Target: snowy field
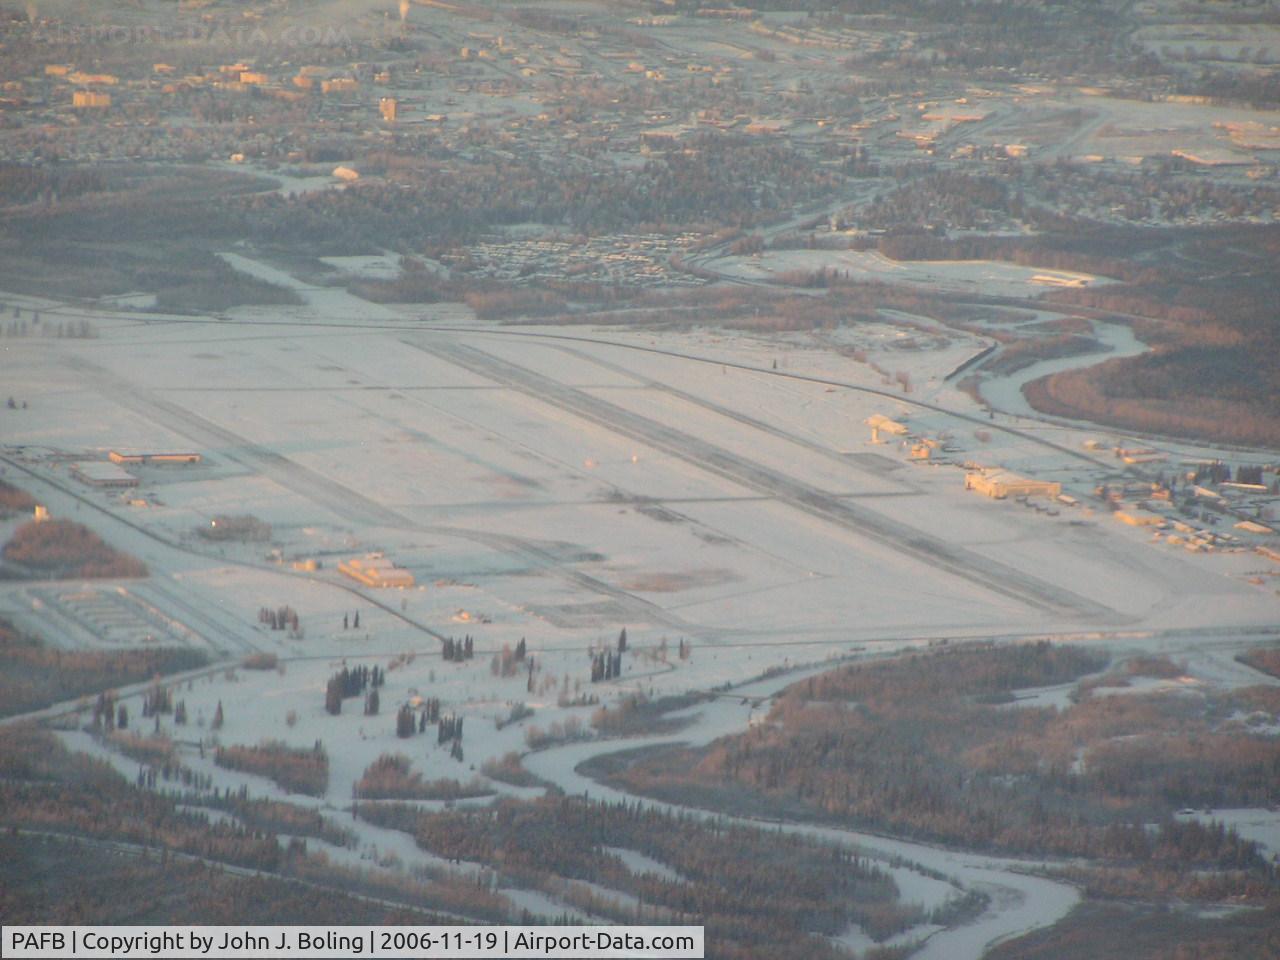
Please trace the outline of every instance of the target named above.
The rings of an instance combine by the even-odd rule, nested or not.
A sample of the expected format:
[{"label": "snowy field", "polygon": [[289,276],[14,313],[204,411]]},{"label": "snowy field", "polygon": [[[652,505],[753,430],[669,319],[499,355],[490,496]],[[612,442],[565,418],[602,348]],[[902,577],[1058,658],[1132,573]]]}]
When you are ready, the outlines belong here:
[{"label": "snowy field", "polygon": [[[1280,616],[1275,587],[1245,578],[1259,558],[1243,553],[1190,554],[1152,546],[1148,534],[1066,507],[1055,515],[963,491],[963,460],[1056,480],[1082,498],[1117,468],[1082,450],[1090,431],[1005,415],[993,420],[941,377],[984,341],[898,316],[847,334],[773,336],[588,327],[499,329],[471,322],[457,305],[404,313],[366,304],[341,290],[305,286],[264,265],[229,255],[235,266],[298,289],[306,304],[209,320],[91,312],[97,338],[6,340],[7,389],[29,409],[0,411],[4,473],[60,516],[80,520],[151,568],[147,581],[88,585],[164,617],[174,638],[209,649],[219,666],[178,686],[193,723],[173,729],[183,762],[221,786],[284,798],[271,780],[214,766],[207,746],[277,739],[304,749],[321,739],[331,760],[325,795],[288,798],[343,817],[354,782],[380,753],[405,753],[425,779],[477,780],[495,796],[537,793],[483,778],[484,762],[527,749],[530,730],[588,724],[594,705],[560,705],[589,693],[607,705],[636,692],[658,696],[750,682],[773,668],[818,669],[840,659],[965,638],[1049,636],[1180,657],[1202,682],[1231,681],[1233,653],[1259,641]],[[918,930],[928,956],[977,957],[989,942],[1060,918],[1077,901],[1074,889],[1013,871],[1009,862],[831,831],[878,858],[904,857],[899,881],[907,898],[936,906],[954,889],[987,889],[993,904],[978,922],[953,931]],[[92,625],[68,628],[60,596],[81,586],[7,583],[0,588],[0,610],[55,643],[92,644]],[[142,483],[125,493],[88,487],[69,476],[65,460],[104,458],[109,449],[199,451],[201,465],[134,468]],[[691,710],[692,725],[674,739],[702,742],[745,728],[792,673]],[[398,740],[391,714],[412,696],[435,697],[465,721],[464,759],[453,759],[433,734]],[[344,665],[391,666],[379,717],[364,716],[354,699],[335,718],[324,711],[325,682]],[[334,857],[439,867],[411,838],[345,818],[358,842]],[[578,761],[616,745],[584,741],[530,755],[527,766],[571,792],[605,793],[577,772]],[[380,550],[415,576],[410,589],[372,590],[336,572],[338,561]],[[949,452],[929,464],[911,463],[906,442],[873,443],[865,419],[878,413],[905,421],[917,437],[942,438]],[[217,515],[247,513],[271,525],[270,542],[210,541],[195,534]],[[873,344],[922,387],[908,396],[846,354],[857,339]],[[590,649],[612,645],[624,626],[630,643],[619,680],[590,684]],[[525,638],[536,673],[496,677],[490,659]],[[301,636],[264,627],[257,611],[288,605],[299,612]],[[473,636],[474,660],[443,663],[439,638]],[[508,891],[514,902],[551,914],[565,905],[529,891]],[[277,654],[277,670],[236,668],[253,652]],[[109,759],[132,779],[138,763],[112,752]],[[519,723],[499,724],[521,703],[534,712]],[[67,734],[75,747],[104,749],[82,734]],[[946,883],[909,868],[916,862],[946,875]],[[911,350],[893,347],[898,331],[914,339]],[[226,722],[210,728],[220,702]]]},{"label": "snowy field", "polygon": [[758,255],[725,257],[705,262],[706,266],[723,274],[746,280],[766,281],[797,272],[834,271],[837,275],[854,282],[878,282],[902,284],[938,291],[1013,297],[1032,297],[1040,295],[1052,285],[1094,285],[1111,282],[1108,278],[1066,271],[1043,269],[996,261],[897,261],[872,250],[770,250]]}]

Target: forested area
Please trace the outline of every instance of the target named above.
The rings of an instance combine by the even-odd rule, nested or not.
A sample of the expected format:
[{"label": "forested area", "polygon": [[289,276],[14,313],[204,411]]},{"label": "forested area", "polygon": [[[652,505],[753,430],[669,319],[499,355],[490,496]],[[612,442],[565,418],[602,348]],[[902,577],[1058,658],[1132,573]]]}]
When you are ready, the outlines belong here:
[{"label": "forested area", "polygon": [[27,492],[3,480],[0,480],[0,516],[17,513],[26,512],[32,510],[36,504],[35,499]]},{"label": "forested area", "polygon": [[32,521],[19,526],[3,549],[3,558],[7,565],[5,572],[10,578],[16,574],[49,579],[142,577],[147,575],[147,568],[142,562],[109,546],[95,533],[84,525],[68,520],[53,519],[40,522]]},{"label": "forested area", "polygon": [[0,826],[67,833],[91,839],[112,840],[162,847],[230,864],[269,871],[280,869],[288,857],[305,855],[305,849],[284,850],[275,836],[228,822],[211,823],[208,817],[181,810],[174,798],[134,787],[105,762],[67,750],[53,733],[30,725],[0,727]]},{"label": "forested area", "polygon": [[1238,661],[1277,678],[1280,678],[1280,647],[1272,648],[1259,648],[1237,656]]},{"label": "forested area", "polygon": [[[413,833],[423,848],[443,856],[495,866],[521,884],[543,889],[557,877],[587,881],[640,899],[649,918],[705,924],[709,957],[826,960],[841,955],[820,936],[838,933],[855,922],[876,938],[884,938],[923,920],[918,907],[899,905],[897,888],[889,876],[849,851],[789,835],[724,825],[623,805],[593,803],[580,798],[551,797],[529,802],[504,800],[492,807],[432,814],[407,805],[362,805],[361,816],[381,825]],[[635,850],[670,867],[679,877],[633,872],[610,847]],[[612,919],[645,922],[628,908]]]},{"label": "forested area", "polygon": [[1265,361],[1280,355],[1280,320],[1274,308],[1280,293],[1280,275],[1273,267],[1280,259],[1280,228],[1242,228],[1209,232],[1188,243],[1181,253],[1198,261],[1206,275],[1188,276],[1184,268],[1162,271],[1159,277],[1133,283],[1054,292],[1050,300],[1139,316],[1132,321],[1136,334],[1155,348],[1150,353],[1058,374],[1027,386],[1027,399],[1044,412],[1090,419],[1136,430],[1264,446],[1280,445],[1280,364]]},{"label": "forested area", "polygon": [[413,171],[401,171],[400,182],[370,183],[347,189],[286,198],[276,194],[259,194],[226,211],[239,225],[239,233],[263,244],[310,248],[321,242],[324,253],[370,253],[389,247],[409,252],[428,244],[456,244],[498,225],[532,222],[560,225],[584,233],[643,230],[660,224],[666,231],[694,225],[747,226],[785,215],[796,206],[825,195],[842,180],[840,174],[817,165],[789,146],[718,134],[699,134],[681,151],[653,157],[638,169],[626,170],[603,164],[577,172],[538,163],[534,158],[491,155],[467,163],[455,157],[448,164],[424,160]]},{"label": "forested area", "polygon": [[1128,686],[1134,677],[1173,668],[1162,661],[1144,662],[1091,681],[1067,709],[1010,706],[1014,690],[1066,683],[1103,667],[1106,658],[1088,650],[1044,644],[960,649],[844,668],[794,685],[778,698],[765,723],[700,750],[679,749],[641,758],[612,775],[628,789],[669,799],[718,804],[770,814],[801,815],[969,847],[1066,856],[1222,872],[1236,894],[1275,886],[1274,868],[1232,831],[1169,819],[1179,807],[1268,806],[1280,800],[1280,740],[1228,719],[1238,712],[1280,715],[1280,692],[1269,686],[1189,696],[1178,692],[1092,695],[1097,686]]},{"label": "forested area", "polygon": [[279,923],[282,917],[298,925],[368,924],[373,925],[422,924],[433,918],[418,911],[375,903],[354,896],[272,876],[239,876],[199,862],[166,856],[157,848],[145,856],[116,851],[76,839],[0,834],[0,915],[13,924],[71,925],[153,924],[264,925]]},{"label": "forested area", "polygon": [[327,788],[329,772],[328,756],[319,740],[312,749],[294,749],[282,742],[269,740],[254,746],[233,745],[217,747],[214,759],[219,766],[270,778],[288,791],[314,796],[322,796]]},{"label": "forested area", "polygon": [[382,754],[367,768],[355,786],[355,795],[361,799],[387,799],[404,800],[408,799],[455,800],[465,798],[492,795],[494,790],[476,779],[466,785],[453,778],[441,778],[425,781],[421,772],[412,771],[409,759],[401,754]]},{"label": "forested area", "polygon": [[[84,849],[101,851],[121,842],[124,852],[167,869],[135,876],[120,866],[120,883],[101,886],[78,906],[60,904],[27,878],[19,887],[28,893],[14,892],[2,881],[9,863],[0,855],[0,916],[32,915],[32,922],[69,922],[82,915],[86,922],[122,922],[129,909],[144,914],[150,894],[166,875],[181,879],[189,862],[172,854],[210,861],[194,875],[207,878],[211,892],[220,890],[221,865],[264,872],[256,889],[264,899],[232,917],[235,922],[277,922],[282,915],[303,923],[312,915],[303,905],[294,910],[294,896],[340,911],[323,919],[333,922],[364,917],[413,918],[415,922],[442,922],[423,911],[435,908],[493,921],[510,918],[510,903],[477,883],[437,869],[427,882],[415,876],[349,868],[330,860],[322,851],[308,850],[307,836],[345,846],[348,837],[342,828],[323,822],[317,812],[278,801],[251,800],[245,791],[202,791],[169,786],[162,792],[132,785],[105,761],[66,749],[55,733],[32,724],[0,727],[0,837],[24,846],[32,834],[51,834],[86,841]],[[176,879],[173,895],[156,901],[156,921],[212,923],[224,907],[181,897],[184,887]],[[392,906],[371,905],[369,914],[339,912],[362,902],[347,893],[390,899]],[[68,878],[52,873],[49,888],[83,892],[85,886],[65,887]],[[216,897],[238,907],[243,903],[235,889],[225,888]],[[213,819],[201,807],[219,811],[230,816]],[[291,835],[283,844],[276,830]]]},{"label": "forested area", "polygon": [[1185,231],[1149,230],[1056,223],[1046,234],[1032,238],[976,237],[950,239],[923,232],[890,235],[877,242],[882,253],[901,259],[998,259],[1049,269],[1076,271],[1118,278],[1125,282],[1051,291],[1044,299],[1069,311],[1076,307],[1114,313],[1119,321],[1131,323],[1137,336],[1153,347],[1152,352],[1063,372],[1027,385],[1028,402],[1044,413],[1103,422],[1125,429],[1262,446],[1280,445],[1280,365],[1258,360],[1280,355],[1280,322],[1273,307],[1280,294],[1280,276],[1273,268],[1280,259],[1280,227],[1247,225]]},{"label": "forested area", "polygon": [[1198,916],[1192,911],[1179,912],[1164,906],[1087,901],[1063,921],[1055,925],[995,946],[986,956],[986,960],[1058,960],[1065,957],[1086,957],[1090,960],[1271,960],[1280,955],[1280,904],[1272,904],[1260,910],[1234,911],[1225,916]]},{"label": "forested area", "polygon": [[19,630],[10,622],[0,619],[0,715],[20,714],[56,703],[204,665],[207,661],[202,652],[184,648],[156,648],[121,650],[70,650],[49,646]]}]

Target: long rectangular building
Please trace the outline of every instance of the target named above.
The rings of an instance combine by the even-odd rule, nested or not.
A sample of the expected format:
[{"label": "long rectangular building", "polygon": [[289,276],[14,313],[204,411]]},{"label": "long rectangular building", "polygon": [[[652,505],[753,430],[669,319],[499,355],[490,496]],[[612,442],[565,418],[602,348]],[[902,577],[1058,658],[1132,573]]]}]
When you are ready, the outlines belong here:
[{"label": "long rectangular building", "polygon": [[134,452],[122,452],[113,450],[108,453],[109,460],[116,464],[133,464],[140,465],[156,463],[161,464],[193,464],[201,462],[202,458],[201,454],[189,452],[166,452],[156,453]]},{"label": "long rectangular building", "polygon": [[380,554],[371,554],[364,557],[350,559],[339,563],[337,570],[367,586],[380,588],[387,587],[412,587],[415,581],[411,572],[402,568],[396,567],[390,559]]},{"label": "long rectangular building", "polygon": [[1061,493],[1061,486],[1060,482],[1036,480],[1003,470],[967,472],[965,479],[965,489],[974,491],[995,499],[1004,499],[1010,497],[1058,497]]}]

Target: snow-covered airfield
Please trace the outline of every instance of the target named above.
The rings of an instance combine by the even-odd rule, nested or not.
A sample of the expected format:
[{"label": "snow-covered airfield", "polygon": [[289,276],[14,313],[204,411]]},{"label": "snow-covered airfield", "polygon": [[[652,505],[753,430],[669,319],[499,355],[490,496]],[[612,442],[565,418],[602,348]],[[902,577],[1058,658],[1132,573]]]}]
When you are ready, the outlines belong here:
[{"label": "snow-covered airfield", "polygon": [[[146,582],[2,586],[0,612],[52,642],[102,644],[101,634],[68,614],[82,591],[112,594],[167,621],[172,638],[209,648],[219,667],[182,686],[192,724],[179,739],[215,736],[206,726],[221,702],[224,745],[278,739],[305,748],[322,739],[331,760],[328,796],[288,798],[329,811],[360,835],[359,849],[332,848],[333,859],[404,869],[432,861],[408,836],[350,820],[351,785],[380,753],[408,753],[425,778],[470,779],[490,759],[526,749],[527,729],[587,720],[593,707],[558,707],[561,693],[591,692],[606,703],[637,691],[658,696],[730,685],[737,697],[715,701],[676,739],[699,742],[744,728],[797,673],[757,679],[777,666],[810,670],[836,660],[962,639],[1060,637],[1117,650],[1169,653],[1205,683],[1266,682],[1230,659],[1280,621],[1280,604],[1254,553],[1187,554],[1082,507],[1040,510],[963,491],[964,460],[1055,481],[1079,498],[1120,470],[1081,442],[1107,433],[987,414],[942,378],[985,344],[975,335],[908,328],[914,349],[901,349],[902,328],[870,326],[838,344],[808,336],[481,325],[459,307],[380,308],[333,289],[305,287],[264,265],[233,256],[234,266],[299,288],[308,305],[200,318],[117,313],[5,296],[50,318],[91,318],[94,339],[19,338],[3,340],[6,391],[30,406],[1,412],[4,473],[61,516],[80,520],[151,568]],[[1062,918],[1078,898],[1074,888],[1018,872],[1008,861],[815,827],[878,858],[902,857],[953,879],[949,885],[903,866],[894,869],[905,898],[936,907],[961,888],[998,892],[979,921],[949,930],[920,929],[925,957],[978,957],[991,942]],[[123,494],[87,487],[69,476],[68,461],[103,458],[109,450],[199,451],[199,466],[138,468],[142,485]],[[436,697],[467,720],[462,763],[427,738],[396,739],[393,710],[409,696]],[[363,717],[355,700],[336,718],[324,713],[324,683],[344,663],[386,666],[398,654],[414,654],[389,674],[380,717]],[[619,746],[599,741],[550,748],[526,758],[528,768],[572,792],[608,793],[575,771],[580,761]],[[337,572],[337,562],[378,550],[411,572],[418,585],[406,590],[368,589]],[[944,439],[947,456],[913,464],[900,441],[873,444],[865,420],[876,413],[908,423],[914,435]],[[211,543],[193,533],[221,514],[251,514],[272,526],[272,543]],[[247,785],[251,795],[285,796],[270,780],[218,768],[186,746],[182,761],[221,787]],[[624,626],[631,642],[620,681],[590,685],[590,647],[610,646]],[[489,658],[524,637],[540,671],[529,693],[525,675],[494,677]],[[910,395],[835,347],[859,346],[916,385]],[[300,613],[302,638],[263,627],[257,611],[289,605]],[[440,637],[475,637],[474,661],[442,663]],[[226,670],[254,651],[277,654],[280,671]],[[516,907],[555,912],[562,905],[522,891],[507,891]],[[496,728],[519,702],[534,710],[528,720]],[[66,733],[69,744],[102,751],[86,734]],[[138,764],[109,754],[130,778]],[[675,656],[681,638],[693,645],[688,660]],[[536,795],[495,781],[494,792]],[[1167,447],[1172,459],[1204,453]]]}]

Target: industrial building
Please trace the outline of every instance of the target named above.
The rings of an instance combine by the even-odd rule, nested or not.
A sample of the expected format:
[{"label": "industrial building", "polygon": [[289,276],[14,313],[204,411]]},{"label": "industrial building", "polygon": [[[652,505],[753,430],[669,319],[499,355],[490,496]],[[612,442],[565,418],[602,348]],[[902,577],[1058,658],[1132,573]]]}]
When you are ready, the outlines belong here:
[{"label": "industrial building", "polygon": [[78,90],[73,92],[72,106],[78,109],[93,108],[106,108],[111,106],[112,100],[110,94],[85,90]]},{"label": "industrial building", "polygon": [[133,452],[128,453],[114,450],[108,452],[108,458],[112,463],[141,465],[154,464],[195,464],[201,462],[202,457],[199,453],[185,452],[173,452],[155,453]]},{"label": "industrial building", "polygon": [[412,587],[416,581],[409,571],[396,567],[390,559],[379,553],[375,553],[341,562],[338,566],[339,571],[365,585],[372,587]]},{"label": "industrial building", "polygon": [[1002,470],[986,470],[967,473],[965,479],[965,489],[974,491],[995,499],[1004,499],[1008,497],[1058,497],[1061,493],[1061,486],[1060,482],[1035,480]]}]

